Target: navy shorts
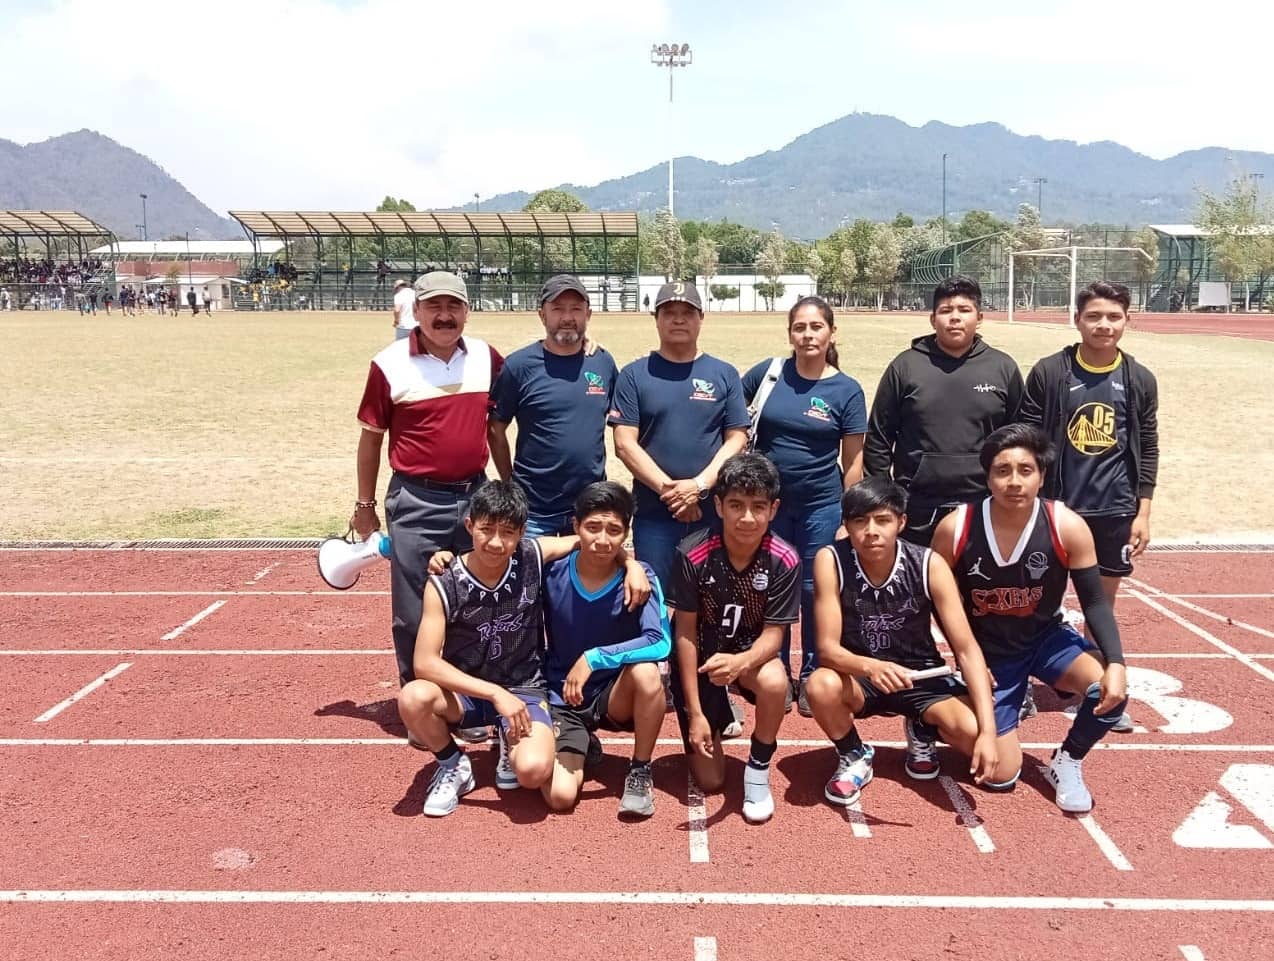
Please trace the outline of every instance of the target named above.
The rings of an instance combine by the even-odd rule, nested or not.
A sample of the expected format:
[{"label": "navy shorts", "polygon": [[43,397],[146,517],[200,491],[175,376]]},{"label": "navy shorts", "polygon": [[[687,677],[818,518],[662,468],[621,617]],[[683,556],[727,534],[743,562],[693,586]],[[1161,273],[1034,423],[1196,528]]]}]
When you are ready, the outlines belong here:
[{"label": "navy shorts", "polygon": [[853,679],[863,695],[865,703],[863,708],[854,715],[858,719],[876,716],[901,716],[921,721],[925,712],[932,706],[950,698],[968,695],[967,689],[961,681],[951,676],[916,681],[912,688],[892,693],[881,692],[865,678],[857,677]]},{"label": "navy shorts", "polygon": [[[499,723],[505,731],[508,727],[507,720],[497,712],[492,702],[457,693],[456,697],[463,711],[459,721],[449,726],[453,729],[484,727]],[[548,703],[547,691],[543,688],[531,687],[510,687],[510,692],[526,704],[528,713],[533,723],[541,723],[552,729],[552,721]]]},{"label": "navy shorts", "polygon": [[1098,649],[1067,624],[1058,624],[1046,630],[1035,641],[1032,650],[1016,657],[998,659],[986,658],[987,665],[996,681],[993,695],[997,734],[1001,736],[1015,730],[1019,723],[1019,715],[1031,676],[1053,686],[1081,654]]}]

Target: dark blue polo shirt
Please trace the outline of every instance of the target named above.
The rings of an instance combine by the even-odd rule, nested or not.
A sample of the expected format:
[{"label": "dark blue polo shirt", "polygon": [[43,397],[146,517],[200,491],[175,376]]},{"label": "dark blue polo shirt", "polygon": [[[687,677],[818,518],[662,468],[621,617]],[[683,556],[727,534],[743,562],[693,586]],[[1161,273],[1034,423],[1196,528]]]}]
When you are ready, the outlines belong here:
[{"label": "dark blue polo shirt", "polygon": [[611,354],[600,348],[590,357],[581,352],[568,356],[554,355],[537,342],[509,354],[493,389],[495,419],[518,424],[513,464],[513,479],[526,490],[531,514],[539,517],[572,511],[577,494],[587,485],[605,478],[604,436],[607,412],[611,406],[618,369]]},{"label": "dark blue polo shirt", "polygon": [[[691,479],[707,466],[723,442],[724,431],[731,428],[746,428],[750,423],[737,370],[732,365],[704,353],[691,362],[673,363],[654,352],[625,366],[619,375],[608,423],[638,428],[639,445],[672,479]],[[649,516],[671,517],[658,494],[634,478],[636,510]],[[704,501],[705,517],[713,514],[710,502]]]},{"label": "dark blue polo shirt", "polygon": [[[812,507],[838,502],[842,491],[842,476],[839,463],[841,441],[844,435],[866,434],[867,414],[863,389],[855,379],[841,372],[820,380],[808,380],[797,373],[794,362],[790,358],[784,361],[781,373],[761,413],[756,447],[774,462],[779,471],[782,484],[780,498],[790,504],[799,503]],[[742,378],[744,398],[751,404],[771,364],[768,358],[750,369]]]}]

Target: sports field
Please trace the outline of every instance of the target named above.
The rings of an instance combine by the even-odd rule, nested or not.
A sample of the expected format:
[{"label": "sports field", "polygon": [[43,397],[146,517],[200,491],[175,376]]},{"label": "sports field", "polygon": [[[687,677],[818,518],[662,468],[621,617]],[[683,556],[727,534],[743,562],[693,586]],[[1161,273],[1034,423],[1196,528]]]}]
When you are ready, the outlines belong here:
[{"label": "sports field", "polygon": [[[0,314],[0,452],[0,494],[8,506],[2,538],[13,539],[134,539],[162,537],[316,536],[344,528],[354,494],[355,412],[370,357],[389,340],[388,314],[322,312],[126,318],[45,312]],[[1152,527],[1156,540],[1222,535],[1231,540],[1274,528],[1268,478],[1274,477],[1274,446],[1263,441],[1274,402],[1270,387],[1274,342],[1231,337],[1157,334],[1132,329],[1123,344],[1157,373],[1161,386],[1161,470]],[[843,315],[838,332],[842,363],[871,396],[885,364],[913,338],[930,330],[924,315]],[[702,348],[743,368],[786,347],[785,317],[777,314],[710,314],[703,327]],[[986,322],[983,335],[1015,356],[1023,368],[1074,339],[1065,325]],[[645,314],[597,314],[590,328],[622,365],[655,345],[653,321]],[[468,329],[508,353],[542,334],[535,314],[472,314]],[[625,468],[611,457],[611,477],[626,482]]]}]

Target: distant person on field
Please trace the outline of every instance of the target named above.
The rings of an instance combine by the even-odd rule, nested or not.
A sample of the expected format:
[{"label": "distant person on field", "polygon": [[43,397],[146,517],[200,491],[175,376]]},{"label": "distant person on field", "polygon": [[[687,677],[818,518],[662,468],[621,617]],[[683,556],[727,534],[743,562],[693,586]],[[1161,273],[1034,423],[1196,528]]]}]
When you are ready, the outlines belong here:
[{"label": "distant person on field", "polygon": [[188,290],[186,299],[193,316],[198,315],[198,300],[196,292],[193,287]]},{"label": "distant person on field", "polygon": [[[1058,463],[1046,477],[1042,495],[1063,502],[1087,522],[1096,545],[1098,564],[1106,596],[1114,609],[1121,579],[1133,573],[1132,560],[1143,553],[1150,541],[1151,503],[1156,485],[1159,456],[1157,419],[1158,391],[1155,375],[1118,347],[1130,318],[1131,292],[1122,284],[1097,281],[1077,294],[1074,322],[1082,341],[1038,361],[1027,378],[1020,419],[1041,428],[1059,452]],[[1125,720],[1115,730],[1131,730],[1131,719]]]},{"label": "distant person on field", "polygon": [[1017,363],[1006,353],[990,347],[977,332],[982,320],[980,285],[971,278],[956,275],[941,282],[933,291],[930,321],[935,333],[918,338],[891,362],[881,379],[871,410],[865,443],[864,474],[892,479],[907,491],[907,525],[900,536],[922,546],[929,546],[937,522],[958,506],[985,496],[985,473],[980,469],[978,452],[987,435],[1017,418],[1023,387]]},{"label": "distant person on field", "polygon": [[211,314],[212,310],[212,298],[208,287],[204,285],[202,292],[202,302],[204,310],[206,314]]},{"label": "distant person on field", "polygon": [[[527,493],[530,508],[528,536],[571,534],[576,497],[588,485],[605,479],[605,429],[619,370],[611,354],[599,348],[589,352],[586,346],[588,324],[592,314],[587,290],[576,276],[562,274],[546,280],[539,294],[539,315],[545,331],[543,339],[509,355],[493,390],[494,408],[488,423],[488,438],[493,464],[502,478],[515,480]],[[516,449],[511,457],[507,432],[510,423],[516,423]]]},{"label": "distant person on field", "polygon": [[419,325],[414,316],[415,292],[407,280],[399,279],[394,282],[394,291],[392,299],[391,325],[394,329],[396,339],[403,339],[411,335],[412,331]]},{"label": "distant person on field", "polygon": [[0,310],[4,311],[8,311],[12,309],[12,301],[10,292],[8,291],[6,287],[0,287]]}]

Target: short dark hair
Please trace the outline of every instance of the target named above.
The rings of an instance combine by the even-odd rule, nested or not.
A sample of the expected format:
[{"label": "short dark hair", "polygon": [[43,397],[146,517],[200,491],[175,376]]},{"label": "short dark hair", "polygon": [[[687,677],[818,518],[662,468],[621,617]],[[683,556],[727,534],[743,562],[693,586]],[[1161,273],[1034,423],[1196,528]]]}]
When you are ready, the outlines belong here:
[{"label": "short dark hair", "polygon": [[1019,423],[1015,423],[1001,427],[988,436],[984,442],[980,452],[980,461],[983,471],[989,473],[993,460],[1005,449],[1022,448],[1032,453],[1041,472],[1049,470],[1056,461],[1056,449],[1045,433],[1036,426]]},{"label": "short dark hair", "polygon": [[982,292],[978,281],[966,275],[954,275],[943,280],[934,288],[931,299],[931,313],[935,312],[940,302],[957,296],[967,297],[973,301],[980,311],[982,307]]},{"label": "short dark hair", "polygon": [[486,520],[507,523],[515,527],[525,527],[528,516],[528,502],[524,491],[517,483],[510,481],[491,480],[484,483],[473,495],[469,503],[468,516],[471,522]]},{"label": "short dark hair", "polygon": [[1120,304],[1126,314],[1130,311],[1131,295],[1129,288],[1121,283],[1100,280],[1089,284],[1080,290],[1076,296],[1076,316],[1082,314],[1088,302],[1094,299],[1106,299]]},{"label": "short dark hair", "polygon": [[[787,324],[789,333],[799,310],[804,307],[811,306],[817,310],[833,332],[836,328],[834,311],[829,303],[822,297],[815,295],[806,295],[797,300],[789,310]],[[839,370],[838,353],[835,343],[829,343],[825,361],[831,366]]]},{"label": "short dark hair", "polygon": [[630,525],[634,511],[633,497],[629,491],[619,484],[612,481],[600,481],[587,485],[576,498],[574,506],[574,517],[577,522],[582,522],[590,515],[598,513],[612,512],[619,516],[626,527]]},{"label": "short dark hair", "polygon": [[780,489],[780,478],[776,467],[767,457],[755,451],[745,451],[729,458],[722,466],[714,491],[717,497],[724,499],[731,493],[740,493],[750,495],[762,495],[771,501],[777,499]]},{"label": "short dark hair", "polygon": [[906,513],[907,496],[905,490],[899,485],[887,477],[874,476],[865,478],[845,490],[841,499],[842,520],[846,523],[856,518],[864,517],[882,508],[888,509],[900,516]]}]

